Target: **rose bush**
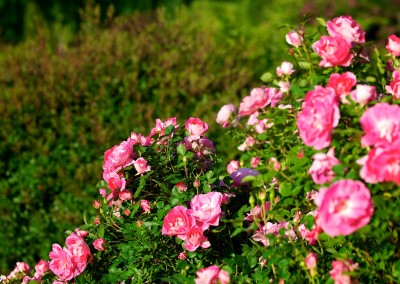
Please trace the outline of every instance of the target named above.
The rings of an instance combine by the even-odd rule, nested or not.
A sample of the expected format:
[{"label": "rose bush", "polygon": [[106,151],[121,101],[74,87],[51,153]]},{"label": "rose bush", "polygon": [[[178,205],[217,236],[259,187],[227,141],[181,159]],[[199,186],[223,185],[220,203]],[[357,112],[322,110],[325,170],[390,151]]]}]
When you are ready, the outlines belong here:
[{"label": "rose bush", "polygon": [[391,35],[383,52],[365,42],[365,32],[351,16],[341,16],[327,22],[318,18],[319,26],[306,28],[307,19],[298,27],[288,29],[286,37],[292,62],[286,61],[276,68],[276,76],[268,74],[262,77],[267,85],[255,87],[237,108],[233,104],[223,105],[215,119],[227,132],[227,138],[239,147],[236,159],[224,164],[216,153],[213,142],[205,136],[209,126],[199,118],[191,117],[181,125],[173,118],[156,120],[148,135],[132,133],[126,140],[104,152],[103,180],[98,183],[99,199],[92,203],[98,210],[98,216],[84,217],[85,223],[74,232],[67,232],[66,247],[54,243],[48,261],[40,260],[33,273],[27,264],[19,262],[10,274],[1,278],[4,283],[28,283],[32,281],[44,283],[353,283],[398,283],[400,279],[400,254],[399,250],[400,206],[400,104],[397,87],[400,69],[397,36]]}]

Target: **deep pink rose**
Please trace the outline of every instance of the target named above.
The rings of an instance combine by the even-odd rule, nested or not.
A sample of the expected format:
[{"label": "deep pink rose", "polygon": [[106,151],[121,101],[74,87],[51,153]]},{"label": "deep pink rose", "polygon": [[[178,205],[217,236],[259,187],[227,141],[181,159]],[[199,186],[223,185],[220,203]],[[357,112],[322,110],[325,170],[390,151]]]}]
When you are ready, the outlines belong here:
[{"label": "deep pink rose", "polygon": [[118,190],[116,189],[124,190],[126,185],[126,182],[124,177],[122,177],[124,176],[116,173],[117,172],[112,172],[104,171],[103,174],[103,178],[106,182],[107,181],[108,188],[113,191]]},{"label": "deep pink rose", "polygon": [[261,109],[262,109],[268,105],[275,106],[282,98],[284,94],[275,88],[256,88],[251,91],[250,96],[245,97],[242,101],[239,107],[239,117],[248,116]]},{"label": "deep pink rose", "polygon": [[389,52],[392,55],[396,57],[400,56],[400,38],[393,34],[388,37],[388,42],[386,46],[386,48]]},{"label": "deep pink rose", "polygon": [[144,212],[146,213],[150,212],[151,208],[150,203],[148,200],[141,200],[140,203],[140,205]]},{"label": "deep pink rose", "polygon": [[78,275],[77,272],[75,263],[73,261],[73,256],[71,252],[66,248],[62,248],[57,244],[52,244],[52,250],[49,254],[50,260],[51,258],[50,264],[50,268],[53,273],[58,276],[61,281],[68,281]]},{"label": "deep pink rose", "polygon": [[395,70],[392,75],[393,80],[391,81],[389,85],[386,86],[386,89],[388,93],[392,94],[395,99],[399,99],[400,97],[400,71],[396,70]]},{"label": "deep pink rose", "polygon": [[121,142],[118,146],[115,146],[109,150],[106,151],[104,155],[104,160],[103,167],[104,171],[111,172],[117,172],[121,169],[125,167],[129,166],[133,164],[133,160],[137,154],[133,150],[133,144],[131,140]]},{"label": "deep pink rose", "polygon": [[375,146],[385,145],[399,139],[400,137],[400,106],[396,105],[390,105],[387,103],[378,103],[365,111],[362,115],[360,119],[360,123],[365,133],[361,139],[361,143],[363,147],[374,145]]},{"label": "deep pink rose", "polygon": [[75,233],[79,236],[83,238],[87,236],[88,234],[88,232],[84,230],[79,229],[81,228],[76,228],[75,231]]},{"label": "deep pink rose", "polygon": [[200,119],[191,117],[186,121],[185,126],[186,130],[190,133],[189,134],[188,140],[191,141],[199,139],[208,129],[208,125]]},{"label": "deep pink rose", "polygon": [[178,236],[183,235],[183,236],[190,232],[192,228],[196,223],[196,221],[192,215],[190,214],[188,209],[182,206],[176,206],[166,215],[163,222],[162,233],[163,235],[167,235],[171,236],[178,235]]},{"label": "deep pink rose", "polygon": [[200,227],[194,226],[185,236],[179,237],[185,241],[184,248],[191,252],[195,251],[198,247],[207,248],[211,246],[210,242],[208,241],[207,237],[204,236],[203,231]]},{"label": "deep pink rose", "polygon": [[100,238],[96,239],[93,243],[95,249],[99,251],[104,251],[105,249],[104,245],[107,243],[104,238]]},{"label": "deep pink rose", "polygon": [[339,99],[343,102],[347,101],[345,97],[350,93],[353,87],[357,84],[357,80],[355,75],[351,72],[348,71],[342,74],[336,73],[330,75],[327,87],[331,87],[334,89],[338,99]]},{"label": "deep pink rose", "polygon": [[345,67],[349,66],[353,56],[350,51],[351,44],[343,38],[338,36],[334,37],[326,36],[322,36],[317,42],[313,43],[312,48],[318,55],[322,57],[322,59],[319,64],[319,66],[324,67],[345,66]]},{"label": "deep pink rose", "polygon": [[297,48],[298,47],[303,44],[303,38],[298,32],[294,31],[291,31],[287,33],[285,37],[287,43]]},{"label": "deep pink rose", "polygon": [[334,148],[331,148],[327,154],[323,153],[318,153],[313,155],[314,160],[309,170],[309,172],[313,180],[317,184],[322,184],[330,182],[334,178],[335,174],[332,170],[333,166],[334,166],[340,163],[338,159],[334,155]]},{"label": "deep pink rose", "polygon": [[340,260],[334,260],[336,261],[332,261],[332,270],[329,271],[330,277],[334,280],[334,284],[350,284],[352,283],[351,278],[349,275],[343,273],[346,272],[351,272],[355,270],[358,266],[358,263],[353,264],[353,261],[349,260],[344,261]]},{"label": "deep pink rose", "polygon": [[351,98],[356,102],[364,106],[369,102],[375,99],[376,99],[377,95],[375,86],[363,85],[359,84],[356,86],[356,90],[352,91],[350,95]]},{"label": "deep pink rose", "polygon": [[222,194],[218,192],[210,192],[206,194],[199,194],[194,196],[190,202],[190,213],[195,219],[198,226],[204,230],[208,229],[210,225],[214,226],[218,226],[221,213]]},{"label": "deep pink rose", "polygon": [[341,16],[336,18],[331,21],[327,21],[327,28],[329,35],[333,37],[338,36],[343,38],[350,42],[355,43],[365,43],[365,33],[357,22],[355,22],[351,16]]},{"label": "deep pink rose", "polygon": [[223,128],[229,127],[230,123],[231,115],[235,113],[236,109],[234,105],[232,104],[229,104],[222,106],[220,110],[217,115],[216,122],[222,126]]},{"label": "deep pink rose", "polygon": [[67,247],[70,252],[71,252],[72,256],[72,260],[76,266],[77,270],[76,275],[77,275],[81,274],[84,270],[88,261],[91,261],[92,257],[92,255],[89,247],[81,237],[73,233],[71,233],[71,235],[67,237],[66,242]]},{"label": "deep pink rose", "polygon": [[314,200],[318,208],[318,215],[322,229],[330,236],[349,235],[368,224],[373,213],[373,207],[369,190],[362,182],[351,180],[342,180],[335,182],[328,188],[321,188]]},{"label": "deep pink rose", "polygon": [[136,170],[139,174],[143,174],[151,170],[151,166],[148,165],[146,160],[145,159],[141,157],[136,160],[133,161],[133,164]]},{"label": "deep pink rose", "polygon": [[316,86],[314,90],[308,92],[305,99],[302,110],[298,116],[297,124],[300,136],[305,144],[319,150],[323,149],[330,145],[331,141],[331,136],[333,128],[337,126],[339,121],[340,115],[339,109],[337,104],[334,90],[330,87],[324,88],[320,86]]},{"label": "deep pink rose", "polygon": [[320,225],[320,220],[318,214],[319,213],[315,210],[308,213],[307,215],[313,215],[314,217],[314,224],[313,226],[309,231],[304,224],[300,224],[298,227],[298,231],[302,239],[306,240],[311,245],[316,245],[318,240],[318,236],[323,232],[323,230]]},{"label": "deep pink rose", "polygon": [[230,283],[230,277],[228,273],[220,268],[220,267],[214,265],[214,266],[207,267],[197,271],[197,277],[195,280],[195,284],[214,284],[218,283],[222,284],[226,284]]},{"label": "deep pink rose", "polygon": [[398,139],[395,143],[384,145],[377,147],[375,147],[368,153],[369,154],[357,162],[363,166],[360,171],[360,175],[366,182],[374,184],[380,182],[393,182],[400,186],[400,140]]}]

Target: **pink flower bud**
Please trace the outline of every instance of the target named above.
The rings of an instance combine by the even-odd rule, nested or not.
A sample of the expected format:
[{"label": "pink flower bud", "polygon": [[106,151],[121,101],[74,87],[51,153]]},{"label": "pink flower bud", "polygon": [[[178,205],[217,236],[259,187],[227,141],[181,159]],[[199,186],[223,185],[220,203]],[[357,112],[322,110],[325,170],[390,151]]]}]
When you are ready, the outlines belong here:
[{"label": "pink flower bud", "polygon": [[133,196],[132,197],[132,192],[128,190],[124,190],[120,192],[119,195],[120,200],[126,201],[131,200]]},{"label": "pink flower bud", "polygon": [[140,205],[145,213],[149,213],[151,209],[150,204],[151,203],[147,200],[141,200]]},{"label": "pink flower bud", "polygon": [[181,191],[187,191],[187,184],[183,182],[178,182],[176,185],[177,188]]},{"label": "pink flower bud", "polygon": [[80,230],[79,228],[76,228],[75,231],[77,235],[83,238],[87,236],[88,234],[88,232],[84,230]]},{"label": "pink flower bud", "polygon": [[99,207],[100,209],[101,205],[100,201],[96,200],[94,200],[93,203],[94,208],[98,209]]},{"label": "pink flower bud", "polygon": [[182,251],[184,252],[181,252],[178,256],[179,259],[184,260],[188,257],[187,256],[186,252]]},{"label": "pink flower bud", "polygon": [[303,44],[303,38],[298,32],[294,31],[290,31],[290,32],[286,34],[285,38],[287,43],[297,48],[298,47]]},{"label": "pink flower bud", "polygon": [[129,216],[131,213],[129,209],[125,209],[124,211],[123,209],[124,214],[127,216]]},{"label": "pink flower bud", "polygon": [[100,251],[104,251],[105,250],[104,246],[106,243],[106,241],[102,238],[98,238],[100,239],[96,239],[93,243],[93,244],[95,248],[96,249]]}]

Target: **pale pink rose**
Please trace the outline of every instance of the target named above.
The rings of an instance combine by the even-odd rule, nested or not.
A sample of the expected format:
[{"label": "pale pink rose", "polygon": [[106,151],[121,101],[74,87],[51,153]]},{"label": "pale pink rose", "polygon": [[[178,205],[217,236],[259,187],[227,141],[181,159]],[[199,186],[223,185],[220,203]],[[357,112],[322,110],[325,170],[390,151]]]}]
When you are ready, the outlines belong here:
[{"label": "pale pink rose", "polygon": [[247,176],[256,176],[260,174],[259,172],[253,169],[249,168],[240,168],[236,171],[231,173],[230,176],[233,180],[234,181],[234,185],[242,185],[245,183],[242,183],[243,178]]},{"label": "pale pink rose", "polygon": [[133,197],[132,192],[129,190],[121,190],[123,191],[119,192],[118,196],[120,200],[125,201],[131,200]]},{"label": "pale pink rose", "polygon": [[305,145],[314,147],[315,149],[320,150],[329,146],[331,142],[332,129],[337,126],[339,121],[340,115],[339,109],[335,97],[335,92],[331,87],[324,88],[320,86],[316,86],[314,90],[308,92],[305,99],[302,110],[298,116],[297,123],[300,135]]},{"label": "pale pink rose", "polygon": [[136,170],[139,174],[143,174],[151,170],[151,166],[147,165],[147,161],[143,158],[141,157],[134,161],[133,160],[133,164]]},{"label": "pale pink rose", "polygon": [[24,262],[17,262],[15,267],[13,271],[6,277],[8,280],[15,279],[22,279],[23,277],[24,276],[30,273],[30,269],[29,265]]},{"label": "pale pink rose", "polygon": [[365,133],[361,140],[361,145],[364,147],[373,145],[376,146],[385,145],[399,139],[400,137],[400,107],[397,105],[390,105],[387,103],[378,103],[365,111],[362,115],[360,119],[360,123]]},{"label": "pale pink rose", "polygon": [[50,265],[50,270],[62,281],[68,281],[78,275],[75,264],[73,261],[73,256],[70,250],[66,248],[62,248],[57,244],[52,244],[52,250],[49,254],[50,260],[51,258]]},{"label": "pale pink rose", "polygon": [[188,209],[182,206],[176,206],[166,215],[163,222],[162,233],[163,235],[167,235],[171,236],[178,235],[178,236],[183,235],[183,236],[190,232],[191,228],[196,224],[196,221],[192,215],[190,214]]},{"label": "pale pink rose", "polygon": [[121,175],[115,172],[111,172],[105,171],[103,173],[103,178],[106,182],[107,181],[108,188],[113,191],[118,190],[116,189],[124,190],[126,185],[126,183],[125,179],[121,173]]},{"label": "pale pink rose", "polygon": [[185,241],[184,246],[184,248],[191,252],[195,251],[198,247],[207,248],[211,246],[210,242],[208,241],[207,237],[204,236],[203,231],[200,227],[195,226],[184,236],[179,237]]},{"label": "pale pink rose", "polygon": [[220,268],[220,267],[213,265],[215,266],[210,266],[202,269],[196,272],[197,277],[195,280],[195,284],[214,284],[218,283],[222,284],[226,284],[230,283],[230,277],[228,273]]},{"label": "pale pink rose", "polygon": [[264,89],[267,94],[268,94],[269,100],[269,104],[273,107],[274,107],[280,102],[283,97],[283,94],[279,89],[270,87]]},{"label": "pale pink rose", "polygon": [[259,112],[257,111],[253,113],[249,116],[248,122],[247,120],[247,125],[252,126],[256,125],[258,122],[259,121],[257,117],[259,116]]},{"label": "pale pink rose", "polygon": [[148,200],[141,200],[140,203],[140,205],[143,211],[146,213],[150,212],[151,208],[150,203]]},{"label": "pale pink rose", "polygon": [[252,168],[256,168],[260,163],[261,162],[260,157],[256,156],[254,158],[253,156],[250,162],[251,169]]},{"label": "pale pink rose", "polygon": [[337,98],[341,100],[343,102],[347,102],[346,97],[357,83],[357,80],[355,75],[351,72],[348,71],[342,74],[336,73],[330,75],[327,87],[332,87],[335,91]]},{"label": "pale pink rose", "polygon": [[287,33],[285,37],[287,43],[297,48],[301,45],[303,44],[303,38],[298,32],[294,31],[291,31]]},{"label": "pale pink rose", "polygon": [[278,171],[280,170],[281,166],[279,162],[275,157],[271,157],[269,160],[269,166],[273,168],[274,170]]},{"label": "pale pink rose", "polygon": [[237,149],[241,151],[250,150],[252,146],[253,146],[257,143],[257,139],[256,141],[253,137],[246,137],[246,138],[243,144],[239,145]]},{"label": "pale pink rose", "polygon": [[208,130],[208,125],[204,122],[198,118],[193,118],[191,117],[186,121],[185,126],[186,130],[190,133],[189,134],[188,140],[191,141],[198,139]]},{"label": "pale pink rose", "polygon": [[396,99],[399,99],[400,97],[400,71],[396,70],[395,70],[392,75],[393,80],[389,83],[391,84],[385,86],[388,93],[394,95],[392,96]]},{"label": "pale pink rose", "polygon": [[256,88],[251,91],[250,96],[245,97],[242,101],[239,107],[239,117],[248,116],[270,104],[273,108],[281,99],[283,97],[283,93],[278,90],[279,89],[273,88]]},{"label": "pale pink rose", "polygon": [[78,275],[82,273],[86,267],[88,261],[91,261],[92,257],[92,255],[89,247],[83,239],[79,236],[73,233],[71,233],[71,235],[66,238],[66,244],[69,251],[71,252],[72,256],[72,260],[76,266],[77,272],[75,272],[77,276]]},{"label": "pale pink rose", "polygon": [[298,227],[298,231],[302,239],[306,240],[311,245],[316,245],[318,240],[318,236],[323,232],[323,230],[320,224],[320,220],[318,214],[319,213],[315,210],[308,213],[307,215],[311,215],[314,216],[314,224],[310,230],[308,230],[304,224],[300,224]]},{"label": "pale pink rose", "polygon": [[362,182],[351,180],[341,180],[335,182],[328,188],[321,188],[314,200],[318,208],[318,214],[321,226],[325,233],[331,236],[345,235],[345,236],[349,235],[368,224],[374,211],[369,190]]},{"label": "pale pink rose", "polygon": [[306,267],[310,272],[311,276],[315,276],[316,272],[317,263],[318,255],[313,252],[309,252],[305,259],[304,264],[305,262]]},{"label": "pale pink rose", "polygon": [[400,186],[400,138],[394,143],[383,146],[375,147],[371,149],[367,156],[357,161],[362,167],[360,171],[360,175],[362,179],[367,182],[374,184],[380,182],[393,182]]},{"label": "pale pink rose", "polygon": [[350,97],[356,102],[360,104],[362,106],[364,106],[369,102],[377,98],[377,94],[375,86],[372,86],[359,84],[356,86],[356,90],[355,90],[350,93]]},{"label": "pale pink rose", "polygon": [[286,62],[282,62],[281,66],[278,66],[276,69],[276,73],[278,77],[287,76],[289,76],[295,72],[295,70],[293,68],[293,64],[285,61]]},{"label": "pale pink rose", "polygon": [[102,197],[106,197],[106,190],[104,188],[100,188],[99,191],[99,192]]},{"label": "pale pink rose", "polygon": [[228,104],[223,106],[222,106],[220,110],[217,115],[216,122],[225,128],[230,126],[230,123],[231,115],[235,113],[236,109],[234,105],[232,104]]},{"label": "pale pink rose", "polygon": [[181,191],[187,191],[187,184],[183,182],[178,182],[176,185],[177,188]]},{"label": "pale pink rose", "polygon": [[334,284],[350,284],[352,283],[351,278],[349,275],[343,273],[346,272],[351,272],[355,270],[358,266],[358,263],[353,263],[353,261],[349,260],[344,261],[340,260],[334,260],[336,261],[332,261],[332,270],[329,271],[330,277],[334,280]]},{"label": "pale pink rose", "polygon": [[[278,82],[278,84],[279,88],[280,86],[280,91],[283,93],[288,93],[290,89],[291,84],[289,83],[291,82],[287,82],[282,81]],[[278,108],[282,109],[281,105],[279,105]]]},{"label": "pale pink rose", "polygon": [[259,220],[261,220],[267,216],[267,214],[270,209],[270,202],[266,201],[264,205],[265,206],[257,205],[252,209],[251,208],[250,213],[247,213],[247,215],[243,220],[249,221],[250,222],[254,222],[255,218]]},{"label": "pale pink rose", "polygon": [[83,238],[87,236],[88,234],[88,232],[84,230],[82,230],[78,228],[76,228],[75,231],[75,233],[79,236]]},{"label": "pale pink rose", "polygon": [[136,154],[133,150],[133,143],[130,141],[123,141],[117,146],[115,146],[109,150],[106,151],[104,155],[104,160],[103,167],[104,171],[111,172],[117,172],[121,169],[128,166],[132,165]]},{"label": "pale pink rose", "polygon": [[365,33],[357,22],[355,22],[351,16],[341,16],[336,18],[331,21],[327,21],[327,28],[329,35],[333,37],[337,36],[342,37],[348,41],[354,43],[365,43]]},{"label": "pale pink rose", "polygon": [[179,259],[184,260],[187,258],[187,255],[185,251],[181,252],[178,256]]},{"label": "pale pink rose", "polygon": [[252,237],[253,240],[261,242],[264,246],[269,246],[270,244],[268,236],[270,234],[274,234],[272,235],[278,236],[280,235],[280,231],[281,229],[285,229],[284,237],[289,238],[295,240],[298,238],[293,230],[293,228],[289,228],[289,223],[284,221],[279,222],[281,223],[274,223],[268,222],[263,226],[259,224],[259,228],[256,232]]},{"label": "pale pink rose", "polygon": [[[158,119],[155,120],[155,125],[151,131],[150,132],[149,137],[151,137],[157,134],[160,136],[166,135],[165,134],[165,130],[168,126],[173,125],[176,129],[178,126],[176,122],[176,118],[174,117],[170,118],[168,118],[164,123],[162,120]],[[138,137],[138,140],[140,140],[140,142],[144,147],[143,142],[146,144],[148,143],[148,138],[146,139],[141,138],[143,137]]]},{"label": "pale pink rose", "polygon": [[345,67],[349,66],[353,56],[350,51],[352,45],[348,41],[341,37],[335,36],[337,37],[323,36],[318,41],[312,44],[312,48],[318,55],[322,57],[322,59],[319,64],[319,66],[324,67],[345,66]]},{"label": "pale pink rose", "polygon": [[240,166],[239,161],[235,160],[232,160],[227,166],[227,173],[230,174],[238,170]]},{"label": "pale pink rose", "polygon": [[295,216],[293,219],[293,222],[297,223],[298,221],[299,223],[302,214],[301,211],[296,211]]},{"label": "pale pink rose", "polygon": [[104,238],[99,238],[95,240],[94,239],[93,245],[96,250],[100,251],[104,251],[105,249],[104,245],[107,243]]},{"label": "pale pink rose", "polygon": [[36,264],[35,269],[35,276],[42,276],[50,269],[49,262],[42,259]]},{"label": "pale pink rose", "polygon": [[218,192],[210,192],[206,194],[199,194],[193,197],[190,202],[190,215],[194,217],[198,226],[204,230],[208,229],[210,225],[214,226],[218,226],[221,213],[221,207],[220,207],[222,200],[222,194]]},{"label": "pale pink rose", "polygon": [[386,46],[386,48],[389,52],[392,55],[396,57],[400,56],[400,38],[393,34],[388,37],[388,42]]},{"label": "pale pink rose", "polygon": [[322,184],[330,182],[335,176],[335,174],[332,170],[333,166],[340,164],[340,162],[334,155],[334,148],[330,148],[327,154],[323,153],[317,153],[312,156],[313,160],[314,160],[309,170],[309,172],[313,180],[317,184]]},{"label": "pale pink rose", "polygon": [[269,120],[267,119],[262,119],[261,121],[260,119],[254,127],[255,132],[257,132],[259,134],[266,132],[267,129],[271,128],[274,124],[275,123],[269,123]]}]

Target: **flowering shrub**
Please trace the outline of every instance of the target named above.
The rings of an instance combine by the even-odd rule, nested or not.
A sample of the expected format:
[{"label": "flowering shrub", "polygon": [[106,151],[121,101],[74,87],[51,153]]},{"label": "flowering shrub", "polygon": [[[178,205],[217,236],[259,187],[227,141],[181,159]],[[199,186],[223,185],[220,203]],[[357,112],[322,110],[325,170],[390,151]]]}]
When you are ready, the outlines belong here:
[{"label": "flowering shrub", "polygon": [[263,75],[266,85],[254,88],[236,109],[232,103],[222,107],[215,120],[224,128],[228,128],[229,139],[237,142],[239,155],[225,166],[220,163],[212,141],[205,136],[209,126],[199,118],[191,118],[179,125],[174,117],[164,121],[157,119],[148,136],[133,133],[124,141],[104,153],[103,178],[97,185],[101,198],[92,202],[99,215],[85,218],[85,224],[67,235],[66,248],[54,243],[48,262],[41,259],[32,275],[27,264],[19,262],[13,272],[1,278],[3,282],[12,283],[35,281],[45,283],[242,283],[378,283],[397,283],[400,279],[399,231],[400,163],[400,105],[398,87],[400,62],[397,58],[400,45],[396,35],[390,36],[383,57],[376,47],[372,48],[365,41],[365,32],[351,16],[341,16],[327,22],[319,18],[320,27],[306,32],[305,23],[285,34],[293,62],[283,62],[276,70],[276,76],[269,74]]}]

